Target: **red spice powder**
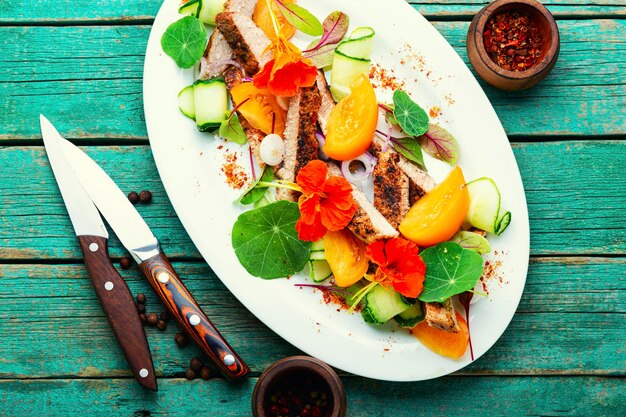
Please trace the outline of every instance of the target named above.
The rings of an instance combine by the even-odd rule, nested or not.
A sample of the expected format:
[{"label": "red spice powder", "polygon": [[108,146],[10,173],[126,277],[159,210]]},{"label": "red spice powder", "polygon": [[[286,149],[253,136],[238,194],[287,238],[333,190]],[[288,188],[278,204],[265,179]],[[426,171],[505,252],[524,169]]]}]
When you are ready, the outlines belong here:
[{"label": "red spice powder", "polygon": [[[324,303],[328,305],[333,304],[338,306],[337,311],[345,310],[349,310],[350,306],[342,295],[336,293],[329,289],[319,289],[322,293]],[[354,310],[354,311],[360,312],[361,308],[362,307],[358,306]]]},{"label": "red spice powder", "polygon": [[394,90],[401,89],[404,87],[405,83],[404,81],[397,78],[393,69],[386,69],[378,64],[372,64],[370,67],[369,77],[372,84],[375,88],[378,87]]},{"label": "red spice powder", "polygon": [[240,189],[244,187],[248,182],[248,177],[244,170],[237,162],[237,155],[234,153],[225,153],[224,156],[225,161],[221,169],[221,170],[225,175],[227,184],[234,189]]},{"label": "red spice powder", "polygon": [[492,60],[503,69],[511,71],[524,71],[536,64],[541,53],[542,45],[542,39],[537,21],[529,15],[517,12],[502,12],[494,16],[488,21],[483,34],[485,48]]},{"label": "red spice powder", "polygon": [[431,118],[434,118],[442,115],[442,111],[440,107],[438,106],[434,106],[429,110],[429,114]]}]

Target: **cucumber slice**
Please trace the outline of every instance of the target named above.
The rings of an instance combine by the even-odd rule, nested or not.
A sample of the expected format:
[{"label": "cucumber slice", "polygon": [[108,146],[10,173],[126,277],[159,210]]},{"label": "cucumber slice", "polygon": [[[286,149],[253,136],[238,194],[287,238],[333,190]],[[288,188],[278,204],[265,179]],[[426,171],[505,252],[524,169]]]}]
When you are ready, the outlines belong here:
[{"label": "cucumber slice", "polygon": [[511,219],[511,213],[512,212],[508,211],[501,216],[500,216],[496,222],[495,227],[495,235],[499,235],[504,232],[510,223]]},{"label": "cucumber slice", "polygon": [[335,51],[333,62],[333,69],[331,73],[331,83],[330,90],[335,101],[338,101],[350,94],[350,86],[359,75],[363,74],[367,76],[369,73],[370,61],[356,58],[352,58]]},{"label": "cucumber slice", "polygon": [[416,301],[411,307],[395,316],[394,318],[399,325],[404,328],[412,328],[420,322],[424,320],[425,315],[421,301]]},{"label": "cucumber slice", "polygon": [[349,38],[349,40],[356,40],[366,38],[370,38],[374,36],[375,32],[373,28],[369,27],[358,27],[354,29],[353,30]]},{"label": "cucumber slice", "polygon": [[200,8],[198,18],[203,22],[210,25],[215,26],[215,18],[217,14],[221,13],[224,9],[225,0],[200,0]]},{"label": "cucumber slice", "polygon": [[206,80],[199,80],[194,83],[194,103],[196,123],[199,131],[211,131],[217,129],[226,120],[228,112],[228,96],[225,81],[221,78],[213,78]]},{"label": "cucumber slice", "polygon": [[365,322],[373,324],[381,324],[386,322],[395,316],[410,308],[412,305],[405,300],[400,294],[392,290],[386,288],[380,285],[378,285],[364,296],[365,304],[362,315]]},{"label": "cucumber slice", "polygon": [[368,27],[361,27],[355,29],[348,40],[342,41],[335,50],[342,54],[352,58],[369,60],[373,43],[374,30]]},{"label": "cucumber slice", "polygon": [[495,227],[498,219],[500,207],[500,194],[495,183],[491,178],[483,177],[470,182],[467,184],[470,200],[470,206],[465,219],[473,226],[491,233],[495,233]]},{"label": "cucumber slice", "polygon": [[327,279],[332,275],[332,271],[328,263],[324,260],[309,260],[310,277],[315,283],[321,282]]},{"label": "cucumber slice", "polygon": [[195,119],[194,93],[194,87],[195,86],[191,85],[184,88],[179,92],[178,96],[179,108],[182,113],[186,116],[192,119]]},{"label": "cucumber slice", "polygon": [[310,252],[309,260],[326,260],[325,251],[321,250],[323,251],[315,251]]},{"label": "cucumber slice", "polygon": [[310,252],[315,252],[324,251],[324,240],[323,238],[317,241],[313,242],[312,243]]},{"label": "cucumber slice", "polygon": [[201,0],[191,0],[181,5],[178,10],[179,14],[188,15],[196,15],[200,1]]}]

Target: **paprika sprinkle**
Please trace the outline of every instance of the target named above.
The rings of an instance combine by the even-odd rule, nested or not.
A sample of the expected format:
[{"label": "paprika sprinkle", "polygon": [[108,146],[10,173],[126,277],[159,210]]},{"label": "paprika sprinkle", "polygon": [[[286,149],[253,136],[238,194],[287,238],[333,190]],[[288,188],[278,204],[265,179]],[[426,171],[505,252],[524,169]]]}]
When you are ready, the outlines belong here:
[{"label": "paprika sprinkle", "polygon": [[541,53],[542,45],[542,39],[537,21],[530,15],[518,12],[510,12],[506,11],[493,16],[487,23],[483,35],[485,49],[493,61],[503,69],[511,71],[524,71],[536,64]]}]

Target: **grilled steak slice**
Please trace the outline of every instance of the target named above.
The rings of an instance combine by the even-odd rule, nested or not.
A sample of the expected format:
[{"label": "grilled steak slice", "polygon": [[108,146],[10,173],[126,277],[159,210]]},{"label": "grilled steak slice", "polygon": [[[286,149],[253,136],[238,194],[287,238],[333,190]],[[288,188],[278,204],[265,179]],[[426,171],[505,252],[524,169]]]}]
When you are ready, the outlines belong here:
[{"label": "grilled steak slice", "polygon": [[[260,146],[261,142],[265,136],[264,132],[253,127],[242,115],[238,110],[237,112],[240,122],[247,139],[252,152],[261,168],[265,165],[264,164],[260,157]],[[229,92],[233,87],[242,82],[243,75],[240,69],[233,66],[228,66],[224,72],[224,79]],[[233,106],[237,106],[238,103],[235,103],[231,95],[231,101],[233,101]]]},{"label": "grilled steak slice", "polygon": [[387,220],[391,226],[397,229],[409,209],[409,181],[407,176],[398,168],[399,153],[387,151],[388,152],[379,152],[378,161],[373,171],[374,201],[374,206]]},{"label": "grilled steak slice", "polygon": [[224,11],[229,12],[239,13],[249,18],[252,18],[254,10],[256,6],[257,0],[227,0],[224,5]]},{"label": "grilled steak slice", "polygon": [[243,67],[247,76],[251,76],[257,73],[263,65],[271,59],[271,54],[270,50],[271,42],[260,28],[248,17],[240,13],[228,12],[221,12],[216,17],[216,27],[222,34],[229,45],[233,52],[233,56]]},{"label": "grilled steak slice", "polygon": [[[300,169],[312,160],[318,159],[318,142],[315,136],[318,110],[320,106],[321,98],[316,85],[298,90],[298,94],[290,99],[287,113],[284,133],[285,153],[283,161],[278,167],[276,174],[277,178],[287,181],[294,182]],[[278,188],[276,198],[294,201],[296,196],[294,191]]]},{"label": "grilled steak slice", "polygon": [[[348,225],[348,229],[352,231],[359,238],[369,244],[377,240],[398,237],[398,233],[366,197],[361,191],[353,187],[352,195],[357,205],[358,209],[350,223]],[[334,163],[328,162],[329,175],[334,175],[341,176],[341,171]]]},{"label": "grilled steak slice", "polygon": [[203,64],[199,76],[200,79],[206,79],[221,76],[228,65],[225,61],[232,59],[232,50],[219,30],[215,29],[211,35],[203,57]]},{"label": "grilled steak slice", "polygon": [[321,96],[321,103],[318,114],[318,122],[324,135],[328,134],[327,133],[327,123],[331,112],[335,105],[334,99],[333,99],[323,71],[322,70],[318,70],[316,82]]},{"label": "grilled steak slice", "polygon": [[434,302],[424,303],[425,313],[425,319],[428,325],[435,328],[446,331],[456,333],[460,331],[460,329],[452,303],[450,298],[442,303]]}]

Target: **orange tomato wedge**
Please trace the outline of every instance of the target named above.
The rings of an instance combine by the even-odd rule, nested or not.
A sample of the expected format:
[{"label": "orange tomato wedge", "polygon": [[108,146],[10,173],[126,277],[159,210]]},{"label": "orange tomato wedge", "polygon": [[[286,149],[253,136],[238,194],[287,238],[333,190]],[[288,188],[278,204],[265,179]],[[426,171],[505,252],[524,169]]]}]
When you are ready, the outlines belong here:
[{"label": "orange tomato wedge", "polygon": [[326,259],[333,273],[336,285],[343,287],[347,287],[359,281],[366,274],[368,267],[368,260],[366,256],[366,246],[347,229],[343,229],[339,231],[328,231],[324,237],[324,246]]},{"label": "orange tomato wedge", "polygon": [[438,354],[449,358],[458,359],[462,357],[467,349],[469,338],[469,333],[467,324],[464,318],[456,311],[456,317],[458,321],[461,331],[453,333],[431,327],[424,320],[411,329],[412,334],[423,344],[429,349]]},{"label": "orange tomato wedge", "polygon": [[[257,1],[253,15],[253,20],[259,28],[261,28],[272,42],[276,42],[277,40],[276,31],[269,11],[268,4],[266,0]],[[276,1],[272,0],[269,3],[279,29],[285,39],[289,39],[295,34],[295,27],[288,22],[278,4]],[[296,2],[296,0],[281,0],[285,4],[292,4]]]},{"label": "orange tomato wedge", "polygon": [[403,236],[422,247],[432,246],[450,239],[460,228],[469,208],[469,196],[462,170],[457,165],[444,181],[416,202],[411,208],[401,223],[399,229]]},{"label": "orange tomato wedge", "polygon": [[231,89],[230,93],[234,105],[241,114],[253,127],[262,131],[266,134],[275,133],[282,136],[284,130],[286,118],[286,112],[279,104],[275,96],[264,92],[256,87],[252,82],[242,82]]},{"label": "orange tomato wedge", "polygon": [[376,95],[368,78],[364,75],[359,75],[351,85],[351,93],[337,103],[328,117],[326,142],[322,149],[327,155],[336,160],[350,160],[362,154],[369,148],[375,132],[378,119],[378,111]]}]

